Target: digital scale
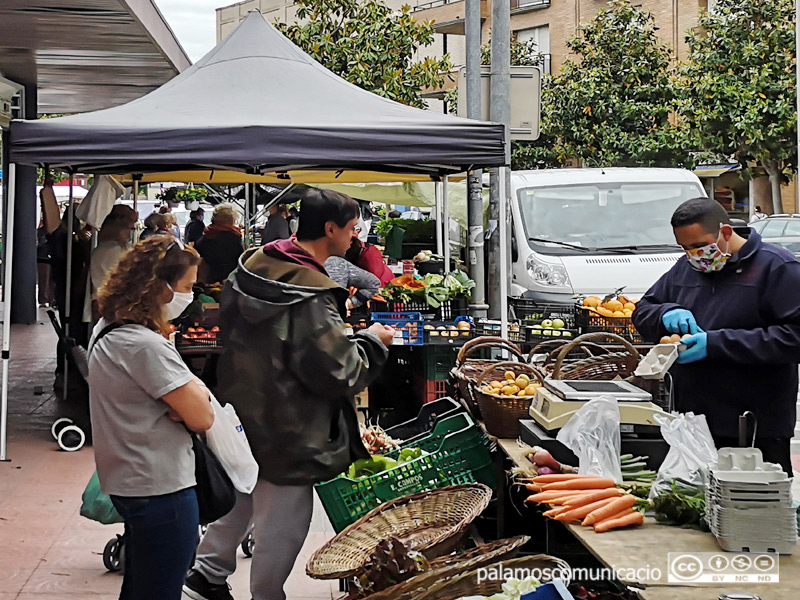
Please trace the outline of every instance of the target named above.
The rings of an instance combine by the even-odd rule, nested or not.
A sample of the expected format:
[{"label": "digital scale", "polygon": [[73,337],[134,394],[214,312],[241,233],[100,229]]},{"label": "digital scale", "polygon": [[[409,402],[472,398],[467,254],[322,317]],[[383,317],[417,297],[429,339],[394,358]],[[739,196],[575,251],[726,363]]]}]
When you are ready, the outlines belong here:
[{"label": "digital scale", "polygon": [[557,380],[547,379],[544,386],[538,389],[530,407],[529,414],[546,432],[553,432],[561,429],[586,402],[604,395],[615,397],[619,401],[620,417],[620,431],[624,434],[634,434],[650,436],[660,436],[660,426],[653,417],[654,414],[666,414],[659,406],[653,403],[651,394],[625,381],[617,380],[602,381],[588,380]]}]

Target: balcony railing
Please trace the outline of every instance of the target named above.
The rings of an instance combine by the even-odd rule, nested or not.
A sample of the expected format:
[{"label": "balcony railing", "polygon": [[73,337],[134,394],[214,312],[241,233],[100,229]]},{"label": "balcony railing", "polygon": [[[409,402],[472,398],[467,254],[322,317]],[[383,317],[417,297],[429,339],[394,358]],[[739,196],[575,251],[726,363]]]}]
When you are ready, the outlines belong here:
[{"label": "balcony railing", "polygon": [[550,5],[550,0],[511,0],[511,12],[517,12],[536,9],[548,8]]}]

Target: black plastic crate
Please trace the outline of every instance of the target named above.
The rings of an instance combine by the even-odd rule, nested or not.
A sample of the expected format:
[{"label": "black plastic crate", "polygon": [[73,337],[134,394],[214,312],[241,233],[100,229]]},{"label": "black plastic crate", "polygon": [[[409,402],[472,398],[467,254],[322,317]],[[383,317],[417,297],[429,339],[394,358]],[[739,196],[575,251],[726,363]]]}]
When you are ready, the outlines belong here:
[{"label": "black plastic crate", "polygon": [[466,411],[460,403],[450,398],[442,398],[423,405],[419,413],[415,418],[387,429],[386,433],[394,439],[412,443],[416,438],[427,436],[438,422],[444,418]]},{"label": "black plastic crate", "polygon": [[581,333],[586,333],[603,332],[615,334],[635,344],[645,344],[646,342],[638,332],[634,326],[631,318],[623,317],[606,317],[595,313],[587,309],[577,309],[576,320],[577,325]]},{"label": "black plastic crate", "polygon": [[419,353],[421,357],[421,364],[418,371],[423,374],[425,379],[430,380],[445,380],[449,378],[450,372],[455,365],[460,347],[455,345],[442,345],[436,344],[430,345],[426,344]]},{"label": "black plastic crate", "polygon": [[[474,328],[475,336],[488,336],[501,337],[501,321],[489,319],[478,319]],[[509,326],[507,339],[512,342],[517,343],[527,343],[527,326],[523,325],[516,321],[509,321]]]},{"label": "black plastic crate", "polygon": [[469,328],[459,327],[459,323],[465,321],[469,323],[469,317],[457,317],[455,321],[430,321],[425,323],[424,330],[424,341],[426,345],[437,345],[460,346],[474,337],[474,332],[471,323]]},{"label": "black plastic crate", "polygon": [[466,298],[456,298],[442,303],[438,308],[434,308],[429,305],[423,300],[415,300],[407,302],[391,301],[388,304],[388,312],[419,312],[425,320],[453,321],[458,316],[464,316],[468,315],[468,302]]},{"label": "black plastic crate", "polygon": [[518,297],[509,297],[510,318],[518,319],[526,323],[532,321],[538,324],[542,321],[548,319],[560,319],[564,321],[566,329],[577,330],[576,317],[576,308],[574,304],[556,304],[540,303],[528,298]]}]

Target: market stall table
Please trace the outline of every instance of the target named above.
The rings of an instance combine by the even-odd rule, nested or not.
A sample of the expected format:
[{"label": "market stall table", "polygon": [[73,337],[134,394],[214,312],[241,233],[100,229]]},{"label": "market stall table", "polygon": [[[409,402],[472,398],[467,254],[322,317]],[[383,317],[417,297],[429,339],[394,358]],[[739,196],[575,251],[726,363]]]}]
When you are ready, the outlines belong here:
[{"label": "market stall table", "polygon": [[[579,525],[565,525],[582,545],[606,567],[622,570],[620,581],[635,588],[642,588],[637,592],[641,600],[715,600],[720,594],[738,592],[758,595],[764,600],[796,600],[800,589],[800,555],[780,556],[780,583],[685,584],[667,583],[668,553],[684,553],[711,552],[725,554],[710,533],[659,524],[651,517],[647,517],[643,526],[600,534]],[[516,466],[524,466],[528,464],[523,452],[516,440],[500,439],[497,444]],[[626,571],[645,573],[657,568],[661,570],[661,580],[656,582],[624,577]],[[800,491],[800,482],[795,481],[794,496]]]}]

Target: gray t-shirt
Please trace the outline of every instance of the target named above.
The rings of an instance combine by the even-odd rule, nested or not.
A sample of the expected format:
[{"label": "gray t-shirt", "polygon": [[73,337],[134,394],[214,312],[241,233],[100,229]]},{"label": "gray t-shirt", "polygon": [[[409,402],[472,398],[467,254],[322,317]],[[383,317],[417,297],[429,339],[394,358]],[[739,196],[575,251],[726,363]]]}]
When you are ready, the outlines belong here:
[{"label": "gray t-shirt", "polygon": [[[182,423],[176,423],[167,416],[168,404],[162,400],[162,396],[183,386],[194,378],[172,344],[158,333],[140,325],[124,325],[107,334],[95,345],[90,343],[89,370],[90,402],[95,459],[101,490],[106,494],[130,497],[161,495],[178,491],[195,485],[195,463],[191,437]],[[109,324],[102,319],[94,329],[92,339]]]}]

